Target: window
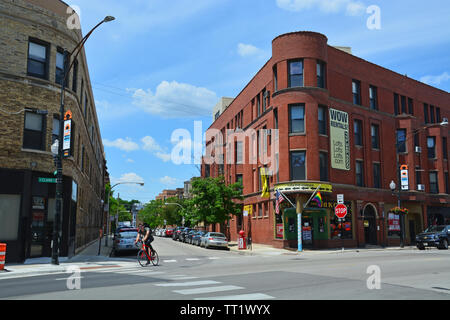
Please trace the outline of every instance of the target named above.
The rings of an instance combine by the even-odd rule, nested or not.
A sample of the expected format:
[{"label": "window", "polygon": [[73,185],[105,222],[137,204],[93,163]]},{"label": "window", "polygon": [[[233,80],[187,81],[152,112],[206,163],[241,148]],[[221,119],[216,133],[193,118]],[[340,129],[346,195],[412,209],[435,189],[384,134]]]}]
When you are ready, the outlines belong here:
[{"label": "window", "polygon": [[397,132],[397,143],[396,141],[397,147],[397,152],[402,153],[406,152],[406,129],[398,129]]},{"label": "window", "polygon": [[448,194],[449,194],[449,173],[447,172],[444,173],[445,185],[445,191],[446,189],[445,193]]},{"label": "window", "polygon": [[276,64],[273,68],[274,82],[274,92],[278,91],[277,74],[277,67]]},{"label": "window", "polygon": [[415,132],[414,139],[414,146],[416,147],[420,147],[420,136],[418,132],[416,134]]},{"label": "window", "polygon": [[19,226],[21,202],[21,195],[0,194],[0,233],[2,241],[14,241],[19,239]]},{"label": "window", "polygon": [[436,107],[436,122],[439,123],[441,122],[441,117],[440,108],[438,107]]},{"label": "window", "polygon": [[52,144],[54,143],[56,139],[59,139],[59,128],[60,122],[58,117],[56,116],[54,116],[53,120],[52,137]]},{"label": "window", "polygon": [[327,107],[325,106],[319,106],[318,109],[318,122],[319,134],[327,135],[327,118],[326,116],[327,112]]},{"label": "window", "polygon": [[256,96],[257,104],[257,116],[259,117],[261,115],[260,104],[260,95],[258,94],[257,98]]},{"label": "window", "polygon": [[405,96],[401,96],[401,113],[403,114],[407,113],[406,106],[406,98]]},{"label": "window", "polygon": [[73,70],[72,87],[72,91],[77,92],[77,86],[78,68],[78,60],[76,60],[74,61]]},{"label": "window", "polygon": [[416,179],[416,183],[417,185],[422,184],[422,177],[421,170],[418,168],[416,168],[415,175]]},{"label": "window", "polygon": [[431,172],[429,173],[430,189],[430,193],[434,193],[435,194],[439,193],[438,182],[437,176],[437,172]]},{"label": "window", "polygon": [[65,67],[65,56],[63,50],[58,48],[57,52],[56,53],[56,67],[55,82],[58,84],[62,85],[64,79]]},{"label": "window", "polygon": [[394,114],[397,115],[399,114],[399,98],[398,94],[394,93]]},{"label": "window", "polygon": [[360,105],[361,105],[361,96],[360,85],[360,81],[356,80],[354,80],[353,79],[352,84],[353,103],[353,104]]},{"label": "window", "polygon": [[239,183],[243,184],[243,175],[241,174],[237,174],[236,177],[236,182],[240,182]]},{"label": "window", "polygon": [[320,180],[323,181],[327,181],[329,180],[328,175],[328,154],[325,152],[319,152],[320,171]]},{"label": "window", "polygon": [[376,188],[381,188],[381,168],[380,163],[373,163],[373,175],[374,183],[373,187]]},{"label": "window", "polygon": [[429,104],[425,104],[424,102],[424,120],[426,124],[429,123],[428,105]]},{"label": "window", "polygon": [[274,118],[274,128],[277,129],[278,129],[278,110],[276,107],[273,112]]},{"label": "window", "polygon": [[236,150],[236,164],[242,164],[243,162],[243,142],[241,141],[237,141],[235,146]]},{"label": "window", "polygon": [[317,64],[317,86],[320,88],[324,88],[326,87],[325,68],[325,63],[320,61],[318,61]]},{"label": "window", "polygon": [[414,111],[413,100],[414,99],[408,98],[408,106],[409,114],[414,115]]},{"label": "window", "polygon": [[303,105],[293,105],[289,106],[290,127],[290,133],[304,133],[304,111],[305,106]]},{"label": "window", "polygon": [[448,159],[448,154],[447,143],[447,139],[446,137],[442,137],[442,143],[443,149],[442,147],[443,153],[443,159]]},{"label": "window", "polygon": [[370,86],[369,89],[370,108],[370,109],[377,110],[378,110],[378,105],[377,92],[377,88],[373,86]]},{"label": "window", "polygon": [[291,180],[306,180],[306,152],[304,151],[295,151],[290,153],[291,163]]},{"label": "window", "polygon": [[85,150],[84,145],[82,145],[81,158],[81,171],[84,171],[85,164],[84,157]]},{"label": "window", "polygon": [[267,104],[267,93],[265,89],[262,90],[263,106],[262,112],[263,114],[266,110]]},{"label": "window", "polygon": [[371,136],[372,148],[375,149],[380,149],[379,142],[379,126],[374,124],[372,124],[371,127]]},{"label": "window", "polygon": [[45,150],[45,116],[34,112],[25,112],[25,123],[24,127],[23,148],[41,150]]},{"label": "window", "polygon": [[44,79],[48,79],[48,56],[49,46],[48,44],[38,40],[30,40],[29,42],[28,57],[27,74],[31,76],[38,77]]},{"label": "window", "polygon": [[302,87],[303,85],[303,60],[296,60],[298,61],[293,61],[289,62],[289,87]]},{"label": "window", "polygon": [[428,157],[430,159],[434,159],[436,157],[435,150],[435,137],[427,137],[427,141]]},{"label": "window", "polygon": [[357,186],[359,186],[363,187],[364,185],[364,166],[363,161],[357,160],[356,163],[356,182]]},{"label": "window", "polygon": [[355,145],[361,146],[363,145],[362,132],[362,121],[360,120],[355,120],[354,123],[354,133]]},{"label": "window", "polygon": [[220,111],[216,111],[218,112],[215,114],[215,120],[217,120],[218,119],[220,115]]},{"label": "window", "polygon": [[431,123],[435,123],[435,119],[434,106],[430,105],[430,119]]}]

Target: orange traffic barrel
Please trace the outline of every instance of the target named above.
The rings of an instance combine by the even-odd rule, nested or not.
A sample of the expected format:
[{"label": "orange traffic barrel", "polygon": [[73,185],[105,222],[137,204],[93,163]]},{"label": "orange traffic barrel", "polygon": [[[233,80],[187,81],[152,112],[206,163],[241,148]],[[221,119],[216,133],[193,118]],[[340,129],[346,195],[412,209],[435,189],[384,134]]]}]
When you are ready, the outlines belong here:
[{"label": "orange traffic barrel", "polygon": [[0,270],[4,270],[5,261],[6,251],[6,244],[0,243]]}]

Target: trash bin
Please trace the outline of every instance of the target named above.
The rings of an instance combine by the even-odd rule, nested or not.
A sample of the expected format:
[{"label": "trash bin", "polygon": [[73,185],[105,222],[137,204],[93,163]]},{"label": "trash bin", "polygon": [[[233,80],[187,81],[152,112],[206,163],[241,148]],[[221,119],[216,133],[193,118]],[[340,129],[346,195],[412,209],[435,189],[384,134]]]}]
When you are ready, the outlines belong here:
[{"label": "trash bin", "polygon": [[2,243],[0,243],[0,271],[4,270],[5,263],[6,251],[6,244]]}]

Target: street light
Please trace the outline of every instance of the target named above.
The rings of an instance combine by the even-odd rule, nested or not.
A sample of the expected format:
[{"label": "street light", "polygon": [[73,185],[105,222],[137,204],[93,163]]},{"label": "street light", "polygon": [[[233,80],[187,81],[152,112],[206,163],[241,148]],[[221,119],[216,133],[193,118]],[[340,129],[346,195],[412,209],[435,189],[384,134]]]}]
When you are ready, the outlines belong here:
[{"label": "street light", "polygon": [[[398,137],[396,137],[396,144],[395,142],[396,150],[396,167],[398,183],[397,197],[398,207],[401,208],[401,183],[399,159],[399,145],[400,145]],[[417,129],[416,129],[409,133],[409,135],[416,135],[421,131],[428,128],[435,126],[448,126],[448,119],[444,117],[442,122],[433,124],[426,125]],[[400,216],[401,239],[400,245],[403,249],[404,245],[404,228],[405,230],[404,221],[404,216],[402,213]],[[393,193],[395,192],[396,186],[395,182],[392,180],[389,186]],[[404,141],[405,147],[408,140],[408,133],[405,137]]]},{"label": "street light", "polygon": [[92,29],[75,47],[69,54],[67,50],[64,51],[65,66],[67,66],[67,62],[70,62],[71,57],[76,50],[78,49],[72,62],[67,69],[64,70],[64,77],[61,83],[60,110],[58,154],[55,158],[57,166],[56,200],[55,217],[53,232],[52,257],[51,263],[55,265],[59,265],[59,236],[61,219],[63,192],[63,166],[62,162],[63,156],[63,138],[64,116],[64,101],[65,97],[64,95],[67,78],[71,69],[75,62],[78,55],[89,37],[97,27],[99,27],[102,23],[114,20],[112,16],[107,16]]},{"label": "street light", "polygon": [[[172,204],[177,205],[183,209],[185,208],[180,204],[178,203],[169,203],[165,202],[165,205],[170,205]],[[182,218],[182,225],[184,228],[185,219],[183,215]]]},{"label": "street light", "polygon": [[110,231],[110,209],[109,202],[110,194],[113,188],[121,184],[137,184],[143,186],[144,186],[144,182],[121,182],[114,184],[108,191],[107,200],[108,206],[107,227],[106,233],[107,235],[105,238],[105,246],[108,246],[108,238]]}]

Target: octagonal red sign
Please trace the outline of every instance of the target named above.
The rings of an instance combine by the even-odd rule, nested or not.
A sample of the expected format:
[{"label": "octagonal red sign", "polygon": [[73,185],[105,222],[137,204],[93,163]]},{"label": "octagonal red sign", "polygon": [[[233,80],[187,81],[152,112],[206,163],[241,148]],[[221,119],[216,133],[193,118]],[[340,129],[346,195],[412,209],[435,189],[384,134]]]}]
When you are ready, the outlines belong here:
[{"label": "octagonal red sign", "polygon": [[347,207],[343,204],[338,204],[335,208],[335,214],[338,218],[343,219],[347,214]]}]

